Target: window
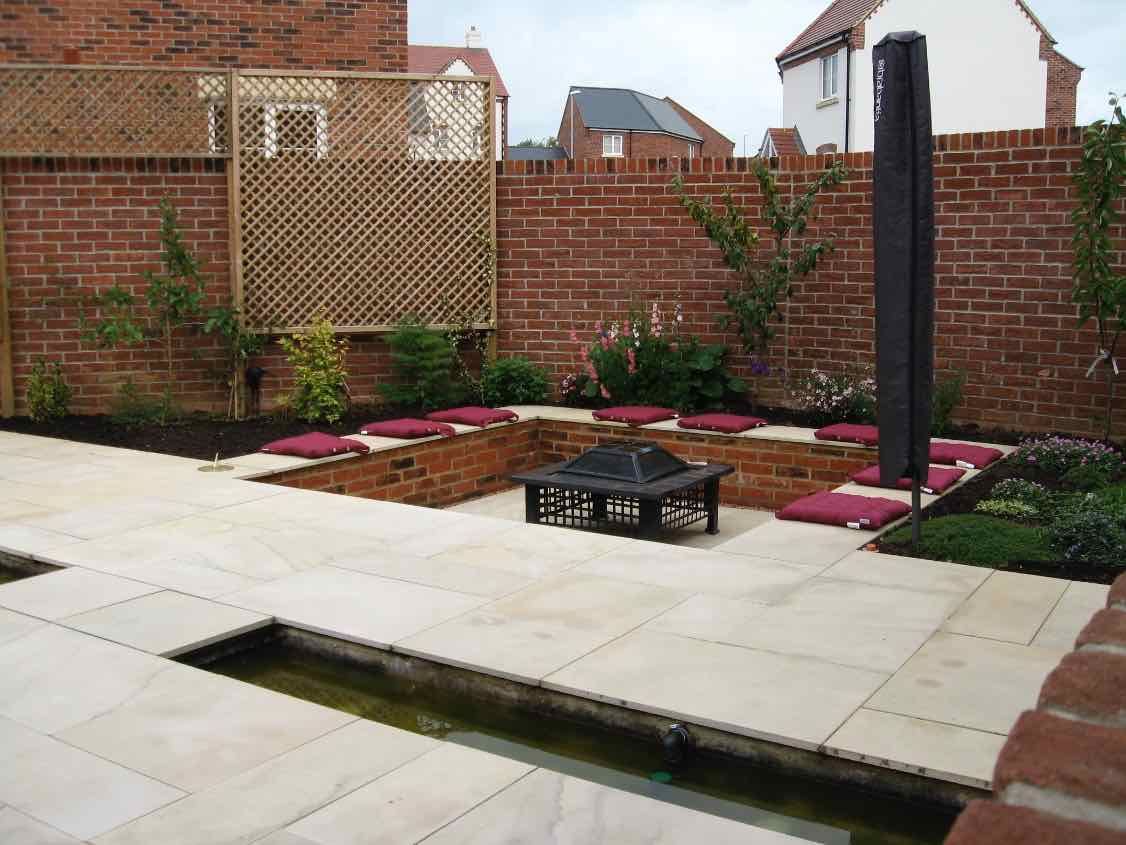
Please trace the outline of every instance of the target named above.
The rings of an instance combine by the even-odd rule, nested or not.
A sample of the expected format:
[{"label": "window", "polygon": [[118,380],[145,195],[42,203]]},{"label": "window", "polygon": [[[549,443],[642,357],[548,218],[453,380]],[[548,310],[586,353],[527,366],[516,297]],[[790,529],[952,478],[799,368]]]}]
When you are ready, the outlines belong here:
[{"label": "window", "polygon": [[603,135],[603,157],[619,157],[623,155],[623,135]]},{"label": "window", "polygon": [[820,99],[824,100],[829,99],[837,95],[838,91],[838,54],[834,53],[833,55],[821,58],[821,95]]},{"label": "window", "polygon": [[263,151],[266,157],[274,157],[283,153],[312,153],[318,158],[324,157],[328,151],[327,110],[324,105],[304,103],[275,103],[266,105],[264,109],[264,144]]}]

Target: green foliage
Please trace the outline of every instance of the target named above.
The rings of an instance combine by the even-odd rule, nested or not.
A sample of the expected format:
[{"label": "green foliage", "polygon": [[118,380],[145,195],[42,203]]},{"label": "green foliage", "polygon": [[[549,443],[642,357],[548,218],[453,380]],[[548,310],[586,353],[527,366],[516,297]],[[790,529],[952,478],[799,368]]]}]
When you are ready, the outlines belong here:
[{"label": "green foliage", "polygon": [[289,406],[299,419],[309,422],[337,422],[346,410],[348,401],[347,372],[344,365],[348,345],[346,340],[337,338],[331,322],[323,316],[315,320],[309,332],[282,339],[280,343],[294,371],[295,386],[289,398]]},{"label": "green foliage", "polygon": [[1115,371],[1112,363],[1121,334],[1126,322],[1126,278],[1121,269],[1121,254],[1112,237],[1120,216],[1118,209],[1126,187],[1126,122],[1119,96],[1112,93],[1109,100],[1111,115],[1109,119],[1096,121],[1085,129],[1082,157],[1074,177],[1079,201],[1072,214],[1073,234],[1073,301],[1079,305],[1079,327],[1095,320],[1099,339],[1101,360],[1107,371],[1107,391],[1104,439],[1110,436]]},{"label": "green foliage", "polygon": [[84,307],[80,305],[80,329],[82,339],[95,345],[99,348],[110,349],[142,343],[146,339],[143,326],[135,317],[133,294],[116,284],[91,297],[90,301],[99,319],[91,324],[87,319]]},{"label": "green foliage", "polygon": [[450,406],[462,394],[453,377],[454,357],[448,337],[441,332],[427,328],[411,316],[402,321],[388,339],[397,382],[379,385],[387,401],[393,405],[431,410]]},{"label": "green foliage", "polygon": [[241,377],[248,359],[261,353],[267,341],[266,336],[245,329],[238,309],[231,305],[214,307],[207,315],[203,328],[204,334],[217,334],[223,341],[226,353],[228,372],[228,385],[230,389],[229,417],[236,420],[242,418]]},{"label": "green foliage", "polygon": [[931,435],[940,436],[947,432],[953,412],[962,402],[964,388],[967,378],[966,370],[958,370],[936,381],[932,405],[932,416]]},{"label": "green foliage", "polygon": [[755,262],[760,239],[735,203],[730,189],[723,194],[723,213],[717,213],[712,206],[688,196],[682,179],[678,176],[673,179],[672,189],[681,204],[721,251],[725,262],[740,278],[740,286],[725,292],[725,301],[731,313],[722,318],[722,324],[739,332],[746,353],[757,356],[763,355],[775,333],[773,322],[780,311],[781,304],[792,295],[794,282],[812,272],[821,258],[833,248],[830,240],[804,243],[795,251],[791,246],[791,237],[801,238],[807,229],[809,216],[820,191],[843,182],[846,172],[842,163],[835,162],[791,202],[785,201],[780,193],[774,176],[762,160],[758,158],[753,166],[763,197],[762,219],[770,229],[774,240],[772,256],[766,263]]},{"label": "green foliage", "polygon": [[170,388],[173,378],[173,332],[200,314],[203,292],[203,282],[198,262],[187,249],[180,231],[174,207],[168,197],[160,201],[161,225],[160,229],[162,273],[146,271],[143,275],[147,282],[146,299],[151,316],[159,328],[165,349],[168,383]]},{"label": "green foliage", "polygon": [[[921,528],[921,540],[917,550],[920,555],[932,559],[986,566],[996,566],[1012,561],[1049,560],[1051,556],[1038,528],[982,514],[956,514],[923,521]],[[907,525],[897,529],[887,536],[885,541],[892,544],[906,546],[911,543],[911,527]]]},{"label": "green foliage", "polygon": [[617,404],[648,404],[675,408],[683,412],[722,408],[727,400],[741,399],[746,390],[745,382],[729,374],[726,364],[727,350],[722,344],[704,344],[693,336],[680,336],[678,328],[683,316],[678,306],[671,334],[666,332],[658,307],[654,302],[648,322],[634,314],[618,328],[616,323],[607,328],[602,320],[597,322],[595,340],[579,350],[586,371],[580,392],[589,400],[600,399]]},{"label": "green foliage", "polygon": [[1021,522],[1031,522],[1037,520],[1040,514],[1039,509],[1024,502],[1006,499],[993,498],[988,500],[979,501],[975,507],[975,512],[1001,518],[1015,520]]},{"label": "green foliage", "polygon": [[1044,510],[1049,500],[1050,495],[1044,486],[1036,482],[1018,478],[1007,478],[994,485],[990,494],[990,499],[1016,502],[1024,504],[1040,512]]},{"label": "green foliage", "polygon": [[547,136],[543,138],[529,137],[512,146],[526,148],[546,148],[548,149],[561,147],[555,136]]},{"label": "green foliage", "polygon": [[1079,464],[1068,469],[1062,477],[1063,484],[1073,490],[1084,492],[1096,491],[1109,486],[1120,476],[1120,468],[1108,466],[1106,462]]},{"label": "green foliage", "polygon": [[1095,472],[1102,472],[1112,479],[1123,471],[1123,456],[1108,444],[1079,438],[1056,436],[1041,436],[1024,440],[1013,454],[1012,459],[1017,465],[1062,477],[1074,468],[1088,466]]},{"label": "green foliage", "polygon": [[876,415],[876,382],[869,374],[849,372],[831,374],[815,369],[796,381],[792,395],[798,407],[813,416],[821,425],[837,422],[874,423]]},{"label": "green foliage", "polygon": [[26,392],[26,400],[30,418],[37,423],[65,417],[68,413],[71,391],[64,378],[61,366],[58,362],[48,362],[41,358],[34,366],[28,380]]},{"label": "green foliage", "polygon": [[120,385],[110,407],[110,414],[112,421],[127,428],[158,424],[163,425],[177,413],[171,398],[170,391],[166,389],[159,398],[141,394],[131,377]]},{"label": "green foliage", "polygon": [[540,404],[544,401],[549,388],[548,376],[544,370],[527,359],[522,357],[499,358],[488,368],[483,377],[483,397],[485,406],[494,407],[505,405],[529,405]]},{"label": "green foliage", "polygon": [[1051,549],[1066,560],[1094,564],[1121,566],[1126,557],[1126,509],[1098,499],[1095,495],[1087,495],[1074,500],[1070,507],[1061,509],[1054,517],[1047,528],[1046,536]]}]

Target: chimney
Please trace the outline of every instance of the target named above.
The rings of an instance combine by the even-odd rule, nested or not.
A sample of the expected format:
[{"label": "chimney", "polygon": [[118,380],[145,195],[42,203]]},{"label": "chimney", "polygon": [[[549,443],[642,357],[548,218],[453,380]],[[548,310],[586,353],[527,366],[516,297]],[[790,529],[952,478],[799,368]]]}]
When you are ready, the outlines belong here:
[{"label": "chimney", "polygon": [[481,33],[475,26],[471,26],[467,31],[465,36],[466,48],[477,48],[483,46],[483,38]]}]

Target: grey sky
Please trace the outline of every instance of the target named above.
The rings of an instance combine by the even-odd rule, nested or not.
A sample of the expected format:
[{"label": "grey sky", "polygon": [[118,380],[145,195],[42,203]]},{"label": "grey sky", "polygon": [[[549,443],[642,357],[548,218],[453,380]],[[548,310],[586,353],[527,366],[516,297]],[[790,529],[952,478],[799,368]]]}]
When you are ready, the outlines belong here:
[{"label": "grey sky", "polygon": [[[409,0],[410,43],[463,43],[465,29],[472,24],[480,28],[511,93],[510,141],[556,133],[569,84],[596,83],[633,88],[658,96],[672,96],[736,141],[738,153],[742,153],[745,134],[753,154],[767,125],[777,125],[781,117],[781,87],[772,58],[828,4],[827,0],[697,0],[688,4],[671,0],[573,0],[559,4],[538,0]],[[1126,90],[1126,2],[1122,0],[1028,0],[1031,6],[1057,40],[1062,53],[1086,68],[1079,90],[1079,118],[1083,123],[1104,115],[1108,90]]]}]

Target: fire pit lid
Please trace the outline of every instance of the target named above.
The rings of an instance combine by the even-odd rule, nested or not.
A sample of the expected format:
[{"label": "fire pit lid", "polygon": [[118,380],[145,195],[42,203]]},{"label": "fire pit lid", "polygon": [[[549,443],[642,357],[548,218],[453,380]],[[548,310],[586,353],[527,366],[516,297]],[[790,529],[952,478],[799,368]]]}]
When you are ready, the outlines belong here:
[{"label": "fire pit lid", "polygon": [[686,469],[689,465],[652,441],[626,441],[596,446],[561,467],[560,472],[638,483],[646,483]]}]

